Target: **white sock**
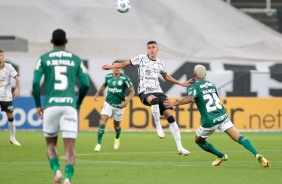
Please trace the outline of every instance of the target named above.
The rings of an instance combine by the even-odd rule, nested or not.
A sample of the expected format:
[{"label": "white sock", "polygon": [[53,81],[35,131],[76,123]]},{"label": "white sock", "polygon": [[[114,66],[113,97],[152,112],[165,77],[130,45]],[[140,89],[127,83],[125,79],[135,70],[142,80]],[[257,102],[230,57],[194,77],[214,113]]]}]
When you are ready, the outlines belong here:
[{"label": "white sock", "polygon": [[15,139],[16,128],[15,127],[14,120],[13,122],[9,122],[10,135],[10,139]]},{"label": "white sock", "polygon": [[151,105],[151,110],[155,121],[156,127],[156,128],[160,128],[161,127],[160,120],[160,116],[159,105],[157,104],[155,105]]},{"label": "white sock", "polygon": [[181,137],[180,133],[179,128],[176,122],[172,122],[174,123],[169,123],[170,127],[170,130],[174,138],[177,145],[178,150],[179,149],[182,148]]}]

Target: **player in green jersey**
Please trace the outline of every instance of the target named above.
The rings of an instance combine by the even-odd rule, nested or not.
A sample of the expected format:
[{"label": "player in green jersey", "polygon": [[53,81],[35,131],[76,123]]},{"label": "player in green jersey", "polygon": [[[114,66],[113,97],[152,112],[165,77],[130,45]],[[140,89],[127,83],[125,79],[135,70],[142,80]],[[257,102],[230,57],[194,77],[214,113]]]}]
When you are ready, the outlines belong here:
[{"label": "player in green jersey", "polygon": [[[61,171],[60,172],[59,161],[57,151],[57,140],[59,131],[61,131],[66,154],[65,159],[65,179],[64,184],[70,184],[74,172],[75,154],[75,141],[77,137],[78,123],[78,111],[83,100],[89,88],[89,81],[87,71],[79,57],[72,53],[65,50],[65,46],[67,42],[65,31],[58,29],[53,32],[51,42],[54,46],[52,51],[48,52],[40,57],[37,62],[34,72],[33,85],[33,89],[32,93],[34,97],[37,109],[36,113],[39,119],[43,119],[43,130],[47,145],[47,153],[51,168],[54,174],[54,184],[60,184],[64,177]],[[40,100],[40,80],[44,74],[45,94],[44,112]],[[75,86],[76,76],[80,81],[80,86],[77,100],[75,96]]]},{"label": "player in green jersey", "polygon": [[218,166],[224,161],[228,159],[227,155],[219,151],[210,143],[205,140],[218,128],[222,132],[226,132],[232,139],[242,145],[248,150],[253,153],[257,160],[261,163],[263,167],[268,168],[270,167],[270,163],[256,150],[250,141],[239,133],[233,124],[229,119],[224,107],[220,102],[216,87],[211,81],[205,80],[206,72],[206,68],[202,65],[196,65],[194,69],[194,75],[195,83],[188,88],[188,96],[178,101],[172,102],[168,100],[164,102],[166,107],[170,107],[178,105],[189,104],[187,103],[195,102],[201,115],[201,125],[198,129],[196,133],[195,139],[195,143],[204,150],[213,154],[217,156],[216,160],[211,164],[214,166]]},{"label": "player in green jersey", "polygon": [[[120,144],[120,137],[121,129],[120,124],[124,113],[124,109],[135,94],[135,91],[129,77],[121,72],[121,68],[114,67],[113,72],[105,76],[105,81],[98,91],[94,96],[94,100],[97,101],[100,93],[101,93],[108,87],[107,95],[104,104],[101,114],[101,118],[99,122],[98,133],[98,139],[97,144],[94,149],[94,151],[100,151],[102,138],[104,133],[107,122],[110,117],[113,117],[114,121],[114,127],[116,134],[114,144],[114,149],[118,149]],[[125,99],[125,92],[127,87],[130,93],[125,101]],[[113,63],[119,63],[119,61],[114,61]]]}]

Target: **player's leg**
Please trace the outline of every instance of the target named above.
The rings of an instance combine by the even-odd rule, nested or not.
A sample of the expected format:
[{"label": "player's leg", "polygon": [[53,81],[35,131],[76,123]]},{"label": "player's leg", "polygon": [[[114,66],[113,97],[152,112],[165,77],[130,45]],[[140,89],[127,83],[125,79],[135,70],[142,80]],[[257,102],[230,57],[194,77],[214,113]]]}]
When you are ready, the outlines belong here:
[{"label": "player's leg", "polygon": [[160,123],[160,115],[159,102],[159,98],[154,95],[150,94],[146,94],[142,93],[138,95],[140,99],[144,105],[148,105],[151,106],[151,110],[156,126],[157,133],[158,135],[161,139],[165,138],[165,133],[163,132],[162,125]]},{"label": "player's leg", "polygon": [[21,146],[21,145],[16,139],[16,128],[14,120],[13,110],[13,106],[12,101],[6,101],[8,102],[4,101],[6,102],[1,102],[2,110],[3,111],[5,111],[7,116],[8,122],[10,133],[10,143],[16,146]]},{"label": "player's leg", "polygon": [[[250,140],[240,134],[234,126],[230,127],[232,128],[225,129],[227,128],[222,128],[222,130],[226,132],[232,139],[242,145],[253,154],[256,158],[262,165],[264,167],[270,167],[270,163],[260,154],[258,152],[252,144]],[[229,120],[224,124],[231,124],[233,125],[231,121]]]},{"label": "player's leg", "polygon": [[60,167],[58,155],[57,146],[58,133],[60,129],[59,126],[60,113],[61,107],[50,107],[44,110],[43,119],[43,130],[46,141],[47,147],[47,158],[48,156],[50,166],[54,174],[54,184],[60,184],[62,179],[63,179],[63,175],[61,171],[60,172]]},{"label": "player's leg", "polygon": [[196,144],[205,151],[213,154],[217,156],[216,160],[211,164],[214,166],[219,166],[222,162],[227,160],[228,158],[229,157],[225,154],[216,149],[212,144],[206,141],[206,137],[207,138],[215,131],[218,126],[213,127],[209,128],[205,128],[201,126],[200,126],[196,132],[195,141]]},{"label": "player's leg", "polygon": [[121,109],[115,108],[113,112],[114,125],[115,133],[116,133],[114,143],[114,149],[119,149],[120,144],[120,140],[121,128],[120,124],[124,113],[124,109]]},{"label": "player's leg", "polygon": [[170,130],[173,136],[177,146],[177,151],[179,155],[183,154],[185,156],[189,155],[190,153],[189,151],[184,148],[183,149],[181,138],[180,131],[178,125],[175,120],[173,116],[172,115],[171,109],[164,109],[166,108],[162,105],[161,107],[160,105],[161,113],[167,120],[169,124],[170,128]]},{"label": "player's leg", "polygon": [[106,125],[109,118],[110,117],[112,116],[113,111],[113,107],[106,102],[104,102],[104,105],[101,113],[101,117],[99,121],[99,124],[97,132],[97,143],[94,149],[94,151],[99,152],[101,150],[101,146],[102,140],[105,130]]},{"label": "player's leg", "polygon": [[63,114],[60,119],[60,128],[62,132],[62,136],[64,144],[65,154],[65,181],[71,182],[74,173],[75,153],[75,141],[77,137],[78,123],[78,116],[77,111],[74,107],[64,106],[63,110]]}]

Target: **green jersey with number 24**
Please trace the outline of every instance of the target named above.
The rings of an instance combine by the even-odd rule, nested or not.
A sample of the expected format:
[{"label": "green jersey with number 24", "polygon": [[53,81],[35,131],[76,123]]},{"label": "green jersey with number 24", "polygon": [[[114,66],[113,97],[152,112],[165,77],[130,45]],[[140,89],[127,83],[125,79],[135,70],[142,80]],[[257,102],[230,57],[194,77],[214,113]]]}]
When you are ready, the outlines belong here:
[{"label": "green jersey with number 24", "polygon": [[206,128],[212,127],[225,121],[228,117],[228,116],[224,107],[221,103],[219,98],[218,95],[216,87],[213,83],[206,80],[201,80],[203,81],[198,81],[196,82],[188,88],[188,96],[193,96],[196,104],[201,115],[201,125]]},{"label": "green jersey with number 24", "polygon": [[44,77],[46,92],[44,108],[51,106],[71,106],[76,107],[75,90],[76,81],[76,77],[80,78],[88,78],[81,75],[87,75],[87,71],[82,62],[80,58],[72,53],[64,50],[58,50],[56,49],[43,55],[38,59],[36,67],[33,73],[37,75],[36,76],[41,78],[44,73]]}]

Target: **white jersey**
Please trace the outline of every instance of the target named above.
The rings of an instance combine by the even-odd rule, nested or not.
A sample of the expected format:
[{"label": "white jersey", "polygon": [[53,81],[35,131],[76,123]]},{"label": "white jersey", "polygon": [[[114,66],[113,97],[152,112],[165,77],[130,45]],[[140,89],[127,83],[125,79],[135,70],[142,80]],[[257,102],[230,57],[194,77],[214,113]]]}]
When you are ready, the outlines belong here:
[{"label": "white jersey", "polygon": [[158,80],[159,74],[167,73],[166,72],[165,67],[163,61],[159,60],[160,59],[152,60],[146,55],[138,55],[130,60],[132,65],[134,66],[138,66],[139,79],[138,94],[144,92],[145,94],[150,93],[163,93],[163,92],[160,86],[159,79]]},{"label": "white jersey", "polygon": [[11,79],[15,77],[18,73],[17,72],[12,65],[8,63],[4,63],[4,65],[3,69],[0,70],[0,101],[12,101],[12,94],[11,83]]}]

